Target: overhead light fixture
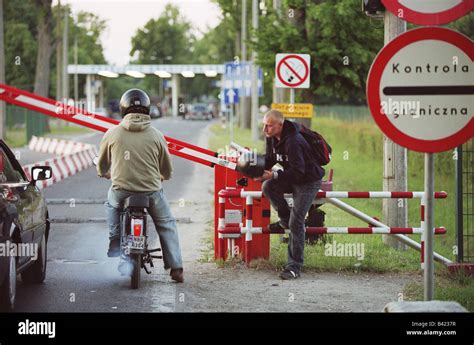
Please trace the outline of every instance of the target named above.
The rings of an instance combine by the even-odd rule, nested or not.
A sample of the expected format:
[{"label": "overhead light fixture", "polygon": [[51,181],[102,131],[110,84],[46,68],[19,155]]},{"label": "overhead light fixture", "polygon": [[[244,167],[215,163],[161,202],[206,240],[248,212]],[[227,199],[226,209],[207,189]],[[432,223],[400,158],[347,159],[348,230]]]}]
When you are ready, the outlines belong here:
[{"label": "overhead light fixture", "polygon": [[127,72],[125,73],[129,76],[136,78],[144,78],[145,76],[146,75],[142,73],[137,71],[130,70],[126,71]]},{"label": "overhead light fixture", "polygon": [[195,77],[195,73],[191,71],[182,71],[181,73],[183,77],[187,78],[191,78]]},{"label": "overhead light fixture", "polygon": [[204,73],[206,76],[207,77],[216,77],[218,73],[216,72],[218,71],[211,70],[207,70],[209,71],[205,71]]},{"label": "overhead light fixture", "polygon": [[172,75],[168,72],[163,70],[158,70],[153,73],[161,78],[171,78]]},{"label": "overhead light fixture", "polygon": [[98,72],[98,75],[110,78],[115,78],[119,76],[117,73],[109,71],[108,71],[103,70]]}]

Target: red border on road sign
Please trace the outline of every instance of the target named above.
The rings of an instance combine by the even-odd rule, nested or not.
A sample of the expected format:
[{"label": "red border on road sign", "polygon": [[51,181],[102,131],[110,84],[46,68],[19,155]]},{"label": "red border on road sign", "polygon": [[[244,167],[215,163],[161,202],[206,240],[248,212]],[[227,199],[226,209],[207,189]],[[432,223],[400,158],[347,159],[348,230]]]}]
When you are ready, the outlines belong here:
[{"label": "red border on road sign", "polygon": [[381,0],[386,8],[397,17],[399,16],[399,11],[403,10],[404,16],[400,18],[409,22],[421,25],[437,25],[446,24],[459,18],[470,12],[474,7],[474,1],[470,0],[465,0],[461,3],[445,11],[434,13],[426,13],[413,10],[398,2],[400,0]]},{"label": "red border on road sign", "polygon": [[452,44],[460,49],[474,61],[474,53],[473,44],[471,40],[465,36],[449,29],[432,27],[430,28],[422,28],[411,30],[399,36],[389,43],[379,52],[374,61],[369,72],[367,84],[367,99],[370,111],[375,121],[385,135],[398,144],[411,150],[422,152],[440,152],[449,150],[465,142],[473,136],[474,132],[474,117],[469,121],[464,128],[451,136],[436,140],[423,140],[412,137],[402,132],[390,122],[388,118],[382,111],[380,93],[380,83],[383,72],[387,64],[394,55],[403,48],[415,42],[423,40],[440,40]]},{"label": "red border on road sign", "polygon": [[[278,77],[280,81],[280,82],[289,87],[296,87],[304,83],[306,80],[308,76],[309,72],[309,67],[304,59],[297,55],[288,55],[283,58],[278,64],[276,69]],[[288,83],[283,79],[280,73],[280,69],[282,64],[287,60],[291,58],[295,58],[303,63],[303,65],[305,68],[305,73],[303,77],[301,77],[298,75],[296,75],[300,78],[300,82],[294,84]],[[292,72],[295,74],[297,73]],[[287,63],[286,66],[288,66]]]}]

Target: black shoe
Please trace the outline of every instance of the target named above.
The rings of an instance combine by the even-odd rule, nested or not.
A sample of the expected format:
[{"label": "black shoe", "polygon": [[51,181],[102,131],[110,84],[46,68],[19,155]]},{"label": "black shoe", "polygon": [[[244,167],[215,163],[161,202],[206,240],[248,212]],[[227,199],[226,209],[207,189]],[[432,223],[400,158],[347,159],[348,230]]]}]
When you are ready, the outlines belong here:
[{"label": "black shoe", "polygon": [[296,279],[300,277],[300,273],[290,269],[286,269],[278,276],[283,280],[292,280]]},{"label": "black shoe", "polygon": [[116,257],[120,255],[120,239],[112,239],[109,244],[109,248],[107,254],[108,257]]},{"label": "black shoe", "polygon": [[276,222],[268,225],[268,229],[269,229],[271,233],[279,233],[284,234],[287,227],[284,227],[280,222]]},{"label": "black shoe", "polygon": [[183,273],[183,269],[181,268],[177,268],[175,269],[171,269],[170,273],[171,279],[178,283],[183,283],[184,281]]}]

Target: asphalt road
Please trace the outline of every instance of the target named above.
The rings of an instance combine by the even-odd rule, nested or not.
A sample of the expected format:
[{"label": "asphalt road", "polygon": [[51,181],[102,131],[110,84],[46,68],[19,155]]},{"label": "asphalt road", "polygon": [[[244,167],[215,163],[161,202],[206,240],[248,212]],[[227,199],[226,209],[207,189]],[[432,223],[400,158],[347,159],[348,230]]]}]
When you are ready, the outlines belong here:
[{"label": "asphalt road", "polygon": [[[134,290],[129,289],[130,279],[120,275],[117,270],[118,258],[107,258],[106,253],[108,242],[108,230],[106,224],[90,222],[91,218],[105,218],[105,207],[101,204],[77,204],[74,200],[105,200],[110,181],[98,178],[94,168],[90,168],[56,184],[46,189],[44,193],[48,200],[59,199],[70,199],[69,205],[49,205],[50,218],[64,218],[70,217],[79,218],[80,223],[52,223],[48,247],[47,277],[43,284],[30,286],[22,284],[20,277],[18,282],[16,311],[21,312],[146,312],[173,311],[178,294],[179,285],[172,282],[168,274],[163,269],[162,260],[155,260],[155,267],[149,276],[142,270],[142,283],[140,289]],[[164,189],[170,203],[177,203],[190,183],[191,177],[203,167],[195,163],[173,156],[174,172],[172,180],[165,182]],[[153,120],[153,125],[159,129],[166,135],[196,145],[203,130],[210,122],[205,121],[191,121],[164,119]],[[102,132],[77,138],[84,142],[99,144]],[[152,224],[150,228],[151,243],[158,241]]]}]

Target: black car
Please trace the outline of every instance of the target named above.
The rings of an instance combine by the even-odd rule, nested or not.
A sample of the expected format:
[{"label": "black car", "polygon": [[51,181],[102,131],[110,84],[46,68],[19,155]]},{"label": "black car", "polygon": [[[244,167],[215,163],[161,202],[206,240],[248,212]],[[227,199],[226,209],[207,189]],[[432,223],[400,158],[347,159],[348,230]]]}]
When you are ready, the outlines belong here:
[{"label": "black car", "polygon": [[44,281],[46,274],[47,250],[47,243],[50,228],[46,203],[41,191],[36,187],[36,181],[49,179],[52,175],[51,167],[47,166],[33,167],[31,171],[32,178],[30,182],[12,152],[4,142],[0,139],[0,251],[0,311],[11,311],[14,307],[16,295],[16,287],[17,275],[21,273],[21,278],[24,283],[40,283]]},{"label": "black car", "polygon": [[210,120],[214,117],[208,105],[204,103],[198,103],[190,106],[186,115],[185,114],[185,119],[198,120]]}]

